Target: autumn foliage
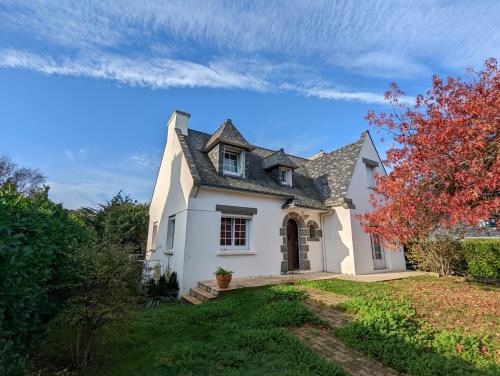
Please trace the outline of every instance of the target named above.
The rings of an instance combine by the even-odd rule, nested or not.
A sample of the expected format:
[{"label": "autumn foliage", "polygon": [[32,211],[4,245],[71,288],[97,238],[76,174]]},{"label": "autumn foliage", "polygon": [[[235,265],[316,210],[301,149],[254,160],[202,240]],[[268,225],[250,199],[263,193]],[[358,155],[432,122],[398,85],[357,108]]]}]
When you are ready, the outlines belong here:
[{"label": "autumn foliage", "polygon": [[393,244],[417,240],[439,230],[451,230],[477,224],[482,219],[488,218],[490,214],[498,212],[500,200],[499,194],[500,158],[498,150],[498,131],[500,124],[500,79],[496,59],[488,59],[482,72],[468,69],[466,78],[449,78],[444,80],[435,75],[432,80],[432,88],[424,95],[417,95],[414,106],[406,107],[397,100],[403,93],[394,83],[386,94],[386,98],[392,103],[394,111],[389,114],[369,111],[366,118],[370,125],[393,135],[394,142],[387,153],[386,165],[390,172],[388,176],[378,177],[375,194],[370,198],[375,211],[360,217],[364,229],[368,232],[377,234]]}]

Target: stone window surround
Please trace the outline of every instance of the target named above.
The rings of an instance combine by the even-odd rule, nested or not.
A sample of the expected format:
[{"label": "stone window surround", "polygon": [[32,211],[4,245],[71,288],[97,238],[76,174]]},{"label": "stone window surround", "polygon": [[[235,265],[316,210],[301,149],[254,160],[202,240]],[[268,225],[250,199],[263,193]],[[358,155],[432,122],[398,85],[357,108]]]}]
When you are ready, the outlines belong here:
[{"label": "stone window surround", "polygon": [[286,214],[283,220],[282,226],[279,231],[279,233],[282,238],[282,244],[280,249],[282,254],[283,259],[281,262],[281,273],[285,275],[288,271],[288,255],[287,228],[288,220],[291,219],[295,220],[298,226],[299,238],[298,237],[299,249],[299,270],[311,270],[310,261],[308,258],[309,246],[307,243],[307,238],[309,234],[309,229],[306,225],[305,221],[299,214],[294,212],[291,212]]},{"label": "stone window surround", "polygon": [[[306,226],[309,230],[309,234],[307,238],[307,241],[320,241],[320,237],[322,237],[322,230],[320,229],[318,224],[313,220],[309,220],[306,225]],[[314,236],[311,237],[311,230],[310,232],[311,226],[313,227],[314,231]]]}]

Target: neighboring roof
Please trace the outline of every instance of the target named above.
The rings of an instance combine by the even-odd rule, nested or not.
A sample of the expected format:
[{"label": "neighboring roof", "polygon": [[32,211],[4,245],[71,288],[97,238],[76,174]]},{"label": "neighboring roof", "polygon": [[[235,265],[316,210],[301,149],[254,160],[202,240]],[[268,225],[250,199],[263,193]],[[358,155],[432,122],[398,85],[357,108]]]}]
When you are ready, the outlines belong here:
[{"label": "neighboring roof", "polygon": [[[353,205],[346,196],[351,177],[363,143],[369,132],[363,132],[359,140],[354,143],[329,153],[324,153],[312,159],[307,159],[287,154],[281,149],[277,151],[251,146],[241,135],[229,119],[212,135],[188,128],[188,135],[177,132],[183,152],[194,180],[195,185],[209,187],[277,196],[287,199],[282,208],[300,207],[321,210],[330,210],[331,206],[344,205]],[[228,176],[221,176],[216,170],[207,152],[219,142],[241,147],[247,151],[249,171],[246,171],[244,179]],[[279,165],[294,168],[293,187],[281,185],[267,169]]]},{"label": "neighboring roof", "polygon": [[366,131],[361,134],[360,140],[329,153],[324,152],[319,156],[311,160],[305,161],[305,166],[309,174],[314,181],[323,198],[325,205],[330,206],[336,205],[344,203],[351,178],[364,141],[369,132]]},{"label": "neighboring roof", "polygon": [[287,154],[285,154],[282,148],[262,160],[262,164],[263,168],[267,170],[272,168],[278,166],[288,167],[294,169],[298,167],[291,159]]},{"label": "neighboring roof", "polygon": [[212,149],[216,144],[221,143],[239,147],[246,150],[252,150],[253,148],[241,134],[236,127],[232,123],[231,119],[227,119],[213,134],[209,139],[204,146],[204,151],[208,151]]}]

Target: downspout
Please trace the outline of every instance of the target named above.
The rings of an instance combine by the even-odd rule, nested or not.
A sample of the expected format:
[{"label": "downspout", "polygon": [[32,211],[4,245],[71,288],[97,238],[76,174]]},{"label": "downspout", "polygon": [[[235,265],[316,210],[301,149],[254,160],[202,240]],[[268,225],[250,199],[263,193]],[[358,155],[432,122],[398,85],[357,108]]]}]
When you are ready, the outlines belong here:
[{"label": "downspout", "polygon": [[330,216],[334,213],[333,209],[332,211],[321,214],[320,215],[320,222],[322,234],[321,239],[322,244],[323,262],[323,271],[327,273],[327,259],[325,241],[324,221],[323,218],[326,216]]}]

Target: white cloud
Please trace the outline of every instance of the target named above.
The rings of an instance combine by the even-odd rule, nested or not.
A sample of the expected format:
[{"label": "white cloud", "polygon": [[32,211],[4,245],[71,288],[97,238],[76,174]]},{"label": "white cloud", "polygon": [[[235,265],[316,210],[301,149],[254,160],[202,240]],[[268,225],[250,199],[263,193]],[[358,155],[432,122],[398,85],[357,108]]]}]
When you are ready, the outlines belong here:
[{"label": "white cloud", "polygon": [[133,164],[139,167],[146,168],[148,168],[152,166],[152,159],[148,154],[144,153],[135,153],[128,158],[127,158],[126,162]]},{"label": "white cloud", "polygon": [[233,88],[260,90],[266,89],[267,83],[245,74],[229,70],[222,66],[217,64],[213,66],[197,64],[187,61],[162,58],[129,57],[113,54],[98,54],[57,59],[48,56],[12,49],[0,50],[0,67],[7,68],[20,68],[33,70],[51,75],[55,74],[66,76],[84,76],[99,79],[105,79],[117,81],[132,86],[143,86],[153,88],[188,87]]},{"label": "white cloud", "polygon": [[136,1],[105,0],[88,2],[62,0],[55,2],[39,0],[20,1],[5,1],[6,12],[0,13],[0,26],[65,47],[89,49],[126,47],[135,50],[139,47],[157,48],[163,44],[167,51],[185,51],[191,42],[215,51],[219,56],[225,53],[248,54],[273,54],[281,57],[283,61],[312,59],[373,75],[389,76],[398,75],[406,76],[427,74],[428,64],[463,69],[463,65],[478,65],[489,56],[498,56],[500,52],[500,33],[497,16],[500,12],[500,2],[491,0],[472,1],[391,1],[387,0],[355,1],[325,1],[288,0],[284,11],[282,2],[258,0],[252,2],[232,1],[172,0],[167,2],[154,0]]},{"label": "white cloud", "polygon": [[[263,60],[249,59],[242,60],[241,64],[235,59],[215,59],[207,65],[199,64],[183,60],[137,57],[132,58],[114,54],[95,54],[81,57],[57,59],[51,57],[13,49],[0,50],[0,67],[7,68],[29,69],[50,75],[77,76],[85,76],[90,78],[111,80],[132,86],[140,86],[158,89],[177,87],[199,87],[237,89],[246,89],[260,91],[272,91],[277,90],[294,92],[301,95],[324,99],[358,101],[369,103],[386,103],[382,94],[366,92],[344,91],[335,90],[326,86],[317,87],[311,86],[303,87],[283,80],[318,82],[318,77],[307,68],[296,64],[272,64]],[[74,155],[67,154],[68,159],[74,159]]]}]

